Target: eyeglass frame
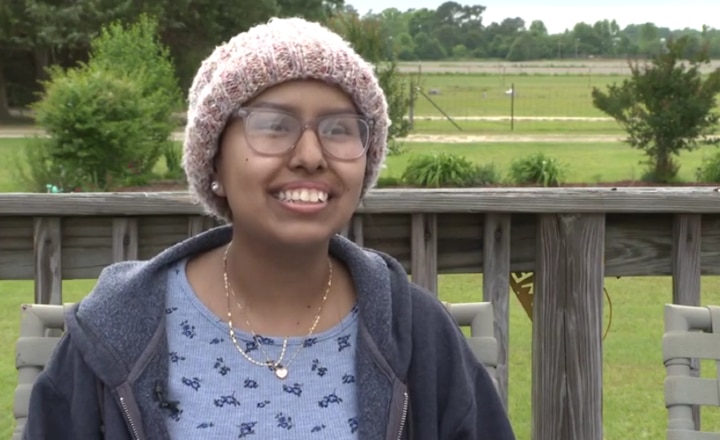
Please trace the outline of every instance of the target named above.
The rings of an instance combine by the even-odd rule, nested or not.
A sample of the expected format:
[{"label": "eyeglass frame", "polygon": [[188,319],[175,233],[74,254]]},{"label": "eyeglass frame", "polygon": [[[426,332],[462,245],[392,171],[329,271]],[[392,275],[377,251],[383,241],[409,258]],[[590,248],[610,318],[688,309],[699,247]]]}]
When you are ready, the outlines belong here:
[{"label": "eyeglass frame", "polygon": [[[247,130],[243,130],[243,135],[249,147],[258,154],[271,157],[280,156],[289,152],[296,148],[299,141],[307,130],[311,129],[317,139],[324,154],[327,154],[337,160],[344,161],[353,161],[363,156],[368,150],[373,135],[375,122],[373,118],[369,118],[357,113],[339,113],[335,114],[321,115],[309,120],[303,121],[295,114],[289,111],[275,108],[257,107],[240,107],[231,113],[231,118],[240,118],[245,123],[247,118],[255,112],[273,112],[289,116],[300,122],[301,126],[296,140],[284,150],[278,153],[268,153],[259,151],[254,147],[248,138]],[[343,116],[351,116],[356,117],[367,125],[368,130],[366,139],[364,143],[362,151],[356,156],[351,158],[344,158],[336,156],[325,148],[318,132],[319,124],[324,120],[335,117],[341,117]]]}]

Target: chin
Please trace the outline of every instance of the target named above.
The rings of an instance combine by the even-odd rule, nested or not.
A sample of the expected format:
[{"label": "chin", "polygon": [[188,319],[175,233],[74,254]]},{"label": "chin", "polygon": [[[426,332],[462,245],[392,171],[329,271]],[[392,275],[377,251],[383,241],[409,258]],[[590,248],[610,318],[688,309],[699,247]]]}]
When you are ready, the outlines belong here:
[{"label": "chin", "polygon": [[273,231],[268,231],[267,236],[281,245],[285,245],[293,247],[305,247],[326,246],[329,241],[335,234],[336,229],[331,227],[316,224],[312,225],[299,225],[292,227],[281,227]]}]

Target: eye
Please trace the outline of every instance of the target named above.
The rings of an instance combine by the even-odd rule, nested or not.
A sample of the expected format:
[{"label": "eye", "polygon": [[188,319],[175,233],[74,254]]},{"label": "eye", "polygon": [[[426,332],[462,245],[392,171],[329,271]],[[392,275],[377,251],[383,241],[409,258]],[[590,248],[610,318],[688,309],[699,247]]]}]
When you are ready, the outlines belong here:
[{"label": "eye", "polygon": [[358,118],[353,117],[334,117],[323,120],[320,126],[321,134],[324,136],[334,137],[349,136],[357,136],[360,130]]},{"label": "eye", "polygon": [[272,112],[258,112],[252,114],[250,118],[248,118],[248,129],[254,131],[277,134],[289,133],[295,131],[297,128],[298,123],[291,116],[280,113]]}]

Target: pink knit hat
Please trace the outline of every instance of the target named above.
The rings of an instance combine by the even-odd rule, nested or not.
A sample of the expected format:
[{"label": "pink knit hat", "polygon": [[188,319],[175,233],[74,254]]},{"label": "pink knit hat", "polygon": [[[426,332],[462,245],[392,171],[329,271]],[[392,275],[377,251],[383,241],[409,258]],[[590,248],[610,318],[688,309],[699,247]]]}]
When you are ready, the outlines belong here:
[{"label": "pink knit hat", "polygon": [[258,25],[236,36],[215,50],[202,64],[189,91],[189,104],[183,154],[183,167],[187,176],[191,193],[210,215],[229,221],[230,217],[229,207],[225,198],[216,196],[210,189],[213,172],[213,161],[219,148],[219,138],[232,112],[268,88],[290,80],[305,79],[319,79],[338,86],[351,97],[361,114],[375,122],[369,143],[363,194],[376,183],[386,152],[386,137],[390,123],[385,95],[376,78],[373,66],[360,57],[340,36],[319,24],[299,18],[275,18],[264,24]]}]

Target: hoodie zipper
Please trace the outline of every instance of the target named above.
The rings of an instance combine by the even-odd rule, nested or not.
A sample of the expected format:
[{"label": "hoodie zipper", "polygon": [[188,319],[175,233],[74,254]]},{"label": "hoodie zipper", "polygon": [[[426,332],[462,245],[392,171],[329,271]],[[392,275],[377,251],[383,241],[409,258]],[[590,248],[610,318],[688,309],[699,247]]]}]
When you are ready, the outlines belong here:
[{"label": "hoodie zipper", "polygon": [[121,396],[119,399],[120,401],[123,412],[129,424],[131,429],[131,433],[133,440],[141,440],[137,430],[135,423],[132,418],[126,405],[125,398]]},{"label": "hoodie zipper", "polygon": [[403,392],[404,399],[402,413],[400,421],[400,425],[397,440],[402,440],[402,436],[404,431],[404,429],[406,422],[408,409],[409,397],[407,392]]}]

